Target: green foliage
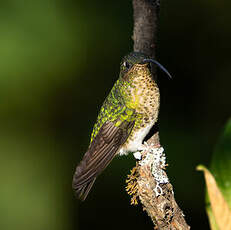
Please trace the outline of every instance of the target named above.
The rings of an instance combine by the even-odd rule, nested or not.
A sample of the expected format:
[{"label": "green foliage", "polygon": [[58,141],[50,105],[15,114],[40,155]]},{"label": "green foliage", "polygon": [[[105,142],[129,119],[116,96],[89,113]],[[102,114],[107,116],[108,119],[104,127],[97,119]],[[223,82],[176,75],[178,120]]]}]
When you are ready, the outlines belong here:
[{"label": "green foliage", "polygon": [[221,136],[215,148],[212,158],[210,170],[213,175],[214,176],[219,188],[228,204],[231,210],[231,119],[230,119],[225,127],[224,131]]},{"label": "green foliage", "polygon": [[212,230],[217,230],[228,229],[231,223],[231,211],[230,213],[231,207],[231,118],[226,125],[224,130],[216,146],[213,154],[211,163],[210,167],[210,171],[203,166],[198,166],[197,169],[204,171],[206,183],[206,208],[207,214],[209,218],[210,226]]}]

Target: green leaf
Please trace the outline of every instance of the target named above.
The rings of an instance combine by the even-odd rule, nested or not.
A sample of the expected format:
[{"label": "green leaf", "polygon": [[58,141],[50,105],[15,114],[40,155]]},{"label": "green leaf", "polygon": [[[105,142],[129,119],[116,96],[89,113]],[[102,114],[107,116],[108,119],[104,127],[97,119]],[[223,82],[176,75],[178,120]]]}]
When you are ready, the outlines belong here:
[{"label": "green leaf", "polygon": [[207,208],[206,206],[208,217],[209,217],[210,225],[212,230],[230,230],[231,228],[231,211],[227,203],[216,182],[214,177],[209,170],[205,167],[201,165],[197,166],[197,170],[200,170],[204,172],[205,180],[206,181],[207,193],[209,200],[209,202],[207,202]]},{"label": "green leaf", "polygon": [[210,170],[214,177],[219,188],[228,204],[228,205],[231,210],[231,119],[230,119],[225,127],[224,131],[219,140],[215,148],[215,150],[213,154],[211,163]]},{"label": "green leaf", "polygon": [[196,168],[204,172],[206,184],[206,209],[210,224],[212,230],[231,230],[231,118],[225,127],[224,131],[220,137],[216,146],[213,154],[211,163],[210,170],[205,167],[206,166],[200,165]]}]

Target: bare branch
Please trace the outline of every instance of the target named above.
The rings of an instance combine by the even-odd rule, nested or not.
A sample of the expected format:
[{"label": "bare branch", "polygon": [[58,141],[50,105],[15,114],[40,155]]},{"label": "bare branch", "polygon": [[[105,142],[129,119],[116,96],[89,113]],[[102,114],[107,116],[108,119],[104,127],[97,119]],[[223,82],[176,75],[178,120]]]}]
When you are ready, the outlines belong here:
[{"label": "bare branch", "polygon": [[155,56],[156,36],[157,32],[157,28],[158,22],[157,24],[159,10],[160,2],[159,0],[133,0],[134,20],[134,28],[133,32],[134,48],[133,46],[134,51],[142,52],[154,58]]}]

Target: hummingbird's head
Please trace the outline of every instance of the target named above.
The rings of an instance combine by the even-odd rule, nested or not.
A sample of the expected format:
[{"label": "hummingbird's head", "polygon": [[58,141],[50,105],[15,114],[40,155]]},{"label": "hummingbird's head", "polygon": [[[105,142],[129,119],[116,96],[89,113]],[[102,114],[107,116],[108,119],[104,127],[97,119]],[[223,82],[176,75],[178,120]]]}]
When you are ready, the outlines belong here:
[{"label": "hummingbird's head", "polygon": [[136,71],[134,70],[141,70],[138,72],[142,72],[142,70],[148,71],[151,72],[151,63],[155,64],[156,65],[170,77],[168,78],[172,78],[168,71],[163,67],[160,63],[153,59],[151,59],[146,55],[142,53],[138,52],[131,52],[131,53],[124,57],[122,60],[120,67],[120,77],[124,79],[128,79],[130,75],[131,76],[134,75]]}]

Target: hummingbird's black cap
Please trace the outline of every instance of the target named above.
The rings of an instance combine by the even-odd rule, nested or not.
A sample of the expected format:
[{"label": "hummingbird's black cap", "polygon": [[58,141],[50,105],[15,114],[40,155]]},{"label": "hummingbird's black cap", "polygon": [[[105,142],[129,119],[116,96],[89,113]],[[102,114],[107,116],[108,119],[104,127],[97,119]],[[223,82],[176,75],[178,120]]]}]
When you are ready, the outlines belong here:
[{"label": "hummingbird's black cap", "polygon": [[123,58],[122,63],[125,63],[125,65],[132,66],[135,64],[139,64],[152,63],[158,66],[161,70],[167,74],[170,79],[172,78],[171,74],[167,71],[168,70],[157,61],[153,59],[149,58],[149,56],[143,53],[139,52],[131,52]]}]

